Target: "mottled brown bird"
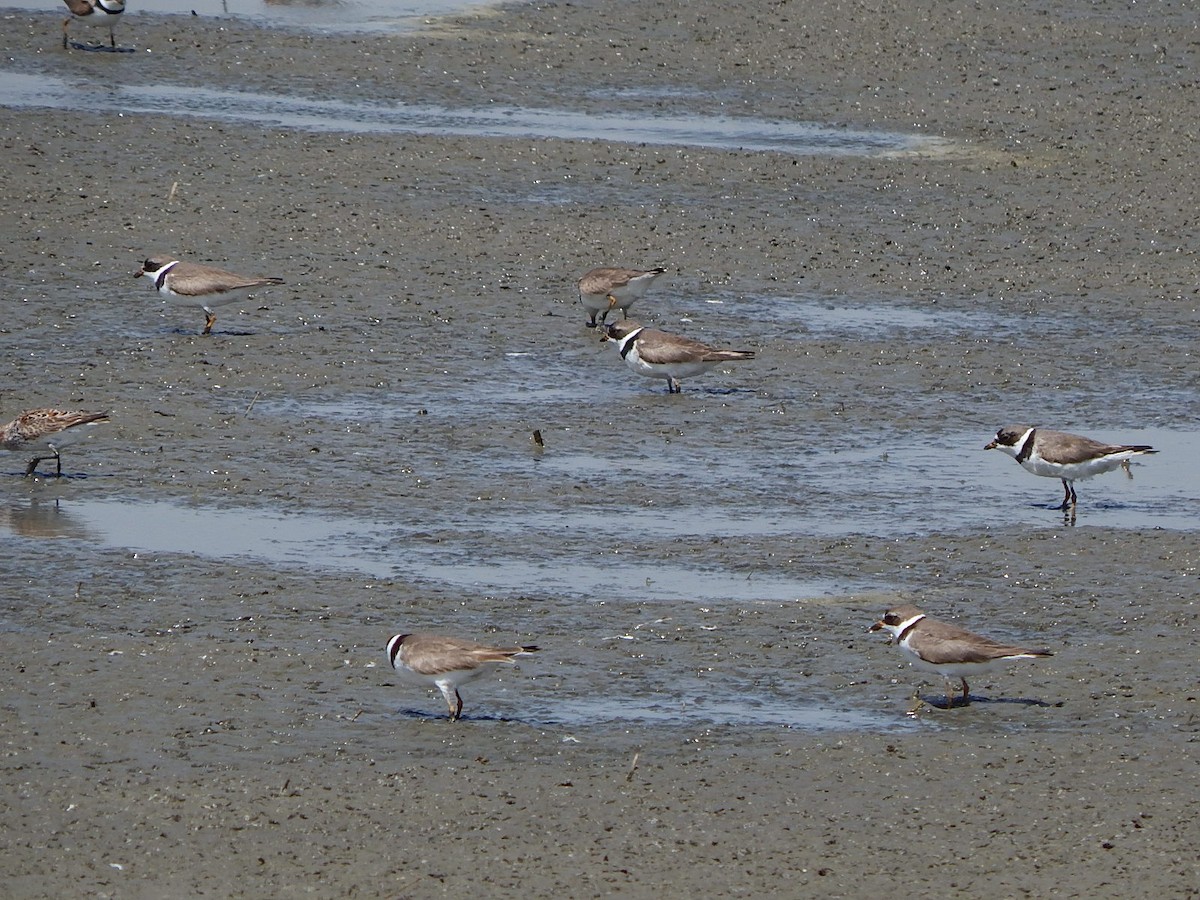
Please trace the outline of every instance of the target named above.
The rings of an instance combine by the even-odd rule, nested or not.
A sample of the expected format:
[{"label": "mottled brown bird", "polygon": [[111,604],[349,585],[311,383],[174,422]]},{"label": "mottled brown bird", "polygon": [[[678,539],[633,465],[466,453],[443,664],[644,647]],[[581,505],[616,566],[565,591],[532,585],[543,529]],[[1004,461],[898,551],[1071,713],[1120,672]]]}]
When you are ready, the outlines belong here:
[{"label": "mottled brown bird", "polygon": [[39,408],[24,411],[0,429],[0,448],[15,452],[48,452],[49,455],[37,456],[30,462],[25,472],[26,477],[33,475],[39,463],[47,459],[56,459],[58,476],[62,475],[60,449],[83,437],[91,425],[108,421],[108,414],[104,412],[69,411],[52,408]]}]

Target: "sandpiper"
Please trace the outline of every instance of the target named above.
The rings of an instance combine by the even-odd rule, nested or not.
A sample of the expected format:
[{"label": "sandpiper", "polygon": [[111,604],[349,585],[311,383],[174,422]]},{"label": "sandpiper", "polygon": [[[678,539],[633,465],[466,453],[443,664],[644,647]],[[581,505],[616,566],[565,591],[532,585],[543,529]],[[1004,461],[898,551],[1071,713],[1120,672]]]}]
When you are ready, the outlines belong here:
[{"label": "sandpiper", "polygon": [[0,447],[6,450],[18,452],[48,453],[48,455],[35,456],[26,468],[25,477],[33,476],[39,462],[53,458],[57,464],[57,476],[62,477],[60,449],[83,437],[92,425],[108,421],[108,413],[64,410],[53,408],[38,408],[23,411],[12,421],[0,428]]}]

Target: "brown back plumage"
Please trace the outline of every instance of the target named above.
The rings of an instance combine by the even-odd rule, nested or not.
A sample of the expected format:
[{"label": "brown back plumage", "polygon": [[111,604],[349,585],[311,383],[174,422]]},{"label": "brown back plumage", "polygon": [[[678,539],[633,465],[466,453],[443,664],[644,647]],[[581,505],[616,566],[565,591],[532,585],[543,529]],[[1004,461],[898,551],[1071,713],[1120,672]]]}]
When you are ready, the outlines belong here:
[{"label": "brown back plumage", "polygon": [[475,669],[487,663],[512,663],[517,655],[536,652],[540,649],[534,645],[525,646],[495,647],[457,638],[431,634],[411,634],[402,636],[393,649],[393,666],[398,655],[402,656],[404,664],[417,674],[433,676],[453,671]]},{"label": "brown back plumage", "polygon": [[271,285],[280,285],[284,283],[281,278],[261,276],[245,276],[214,267],[180,261],[168,273],[169,284],[172,291],[178,294],[189,296],[200,296]]},{"label": "brown back plumage", "polygon": [[754,351],[743,350],[718,349],[698,341],[685,337],[653,329],[645,329],[636,337],[638,353],[643,360],[649,363],[666,364],[688,362],[716,362],[754,359]]},{"label": "brown back plumage", "polygon": [[925,618],[915,626],[919,636],[919,651],[922,658],[933,664],[953,662],[983,663],[1014,656],[1046,657],[1053,655],[1050,651],[1028,649],[1020,646],[1004,644],[982,635],[971,632],[946,622]]},{"label": "brown back plumage", "polygon": [[1037,439],[1053,446],[1053,461],[1067,464],[1083,462],[1090,459],[1126,452],[1149,453],[1158,452],[1148,445],[1116,445],[1106,444],[1084,436],[1038,428],[1035,433]]},{"label": "brown back plumage", "polygon": [[96,422],[107,421],[109,413],[62,410],[51,408],[37,408],[23,411],[13,420],[0,428],[0,445],[10,450],[18,449],[22,444],[43,439],[71,428]]},{"label": "brown back plumage", "polygon": [[578,282],[579,291],[583,294],[602,294],[628,285],[630,281],[639,276],[646,275],[662,275],[666,269],[659,267],[649,270],[639,270],[615,267],[600,267],[587,272]]}]

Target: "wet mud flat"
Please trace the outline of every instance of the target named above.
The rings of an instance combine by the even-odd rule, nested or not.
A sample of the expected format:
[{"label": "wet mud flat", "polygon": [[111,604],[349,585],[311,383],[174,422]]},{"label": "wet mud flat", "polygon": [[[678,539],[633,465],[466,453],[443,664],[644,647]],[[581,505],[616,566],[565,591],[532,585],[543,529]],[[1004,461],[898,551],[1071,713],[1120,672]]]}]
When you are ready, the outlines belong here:
[{"label": "wet mud flat", "polygon": [[[170,85],[367,104],[384,96],[454,108],[554,108],[601,115],[648,103],[670,115],[740,114],[937,137],[938,153],[773,153],[638,142],[254,127],[218,117],[15,108],[1,122],[7,362],[0,407],[68,404],[111,408],[113,424],[64,456],[71,479],[22,481],[23,459],[2,459],[5,888],[15,896],[187,896],[458,896],[473,890],[534,895],[962,892],[1096,897],[1194,891],[1196,484],[1185,454],[1196,426],[1194,203],[1188,22],[1123,6],[1022,7],[1004,12],[759,4],[622,4],[585,4],[511,8],[419,34],[346,37],[148,16],[122,32],[139,54],[58,54],[55,16],[11,19],[6,67],[86,84]],[[670,267],[637,314],[714,343],[754,346],[758,360],[693,379],[678,398],[628,373],[584,325],[572,281],[601,262]],[[967,709],[932,709],[942,688],[865,628],[898,598],[1002,638],[1051,648],[1054,658],[977,680]],[[1060,489],[980,450],[999,425],[1023,419],[1165,446],[1159,459],[1081,485],[1075,526],[1047,508]],[[382,658],[387,636],[417,627],[543,646],[517,670],[465,689],[466,721],[446,724],[438,696],[396,684]],[[201,315],[163,308],[132,274],[148,253],[162,251],[285,277],[287,286],[221,311],[212,337],[200,338]]]}]

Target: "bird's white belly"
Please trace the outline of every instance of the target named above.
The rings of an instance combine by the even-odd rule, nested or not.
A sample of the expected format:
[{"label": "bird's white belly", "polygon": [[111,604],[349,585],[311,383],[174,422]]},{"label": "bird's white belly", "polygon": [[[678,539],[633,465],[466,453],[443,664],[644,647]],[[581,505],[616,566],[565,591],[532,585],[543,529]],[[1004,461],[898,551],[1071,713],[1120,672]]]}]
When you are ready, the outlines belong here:
[{"label": "bird's white belly", "polygon": [[100,27],[112,30],[122,17],[122,13],[110,14],[98,8],[90,14],[83,16],[73,16],[72,21],[86,25],[90,27]]},{"label": "bird's white belly", "polygon": [[455,686],[468,682],[482,675],[491,666],[480,666],[473,669],[467,669],[431,674],[422,674],[407,668],[397,668],[396,672],[399,679],[405,683],[428,686],[444,683]]},{"label": "bird's white belly", "polygon": [[[599,312],[609,307],[609,301],[606,295],[592,294],[580,294],[580,300],[583,306],[590,312]],[[616,308],[623,308],[618,306]]]},{"label": "bird's white belly", "polygon": [[177,294],[165,286],[158,290],[165,300],[173,305],[185,306],[194,308],[198,307],[208,309],[227,305],[243,299],[250,289],[236,289],[224,292],[207,294],[199,296],[192,296],[181,294]]},{"label": "bird's white belly", "polygon": [[1033,457],[1020,463],[1024,468],[1035,475],[1072,480],[1086,479],[1118,468],[1127,455],[1114,455],[1108,457],[1076,463],[1065,464],[1050,462],[1038,457]]},{"label": "bird's white belly", "polygon": [[1020,659],[1025,657],[1018,655],[979,662],[940,663],[936,664],[927,662],[906,646],[901,644],[901,648],[914,667],[924,671],[933,672],[949,677],[964,677],[969,678],[982,673],[1002,668],[1014,660]]},{"label": "bird's white belly", "polygon": [[913,667],[925,671],[936,673],[948,677],[971,677],[1000,667],[1004,660],[994,660],[985,662],[932,664],[926,662],[913,654],[909,653],[908,657],[912,662]]},{"label": "bird's white belly", "polygon": [[705,372],[714,366],[716,362],[681,362],[666,364],[652,364],[644,362],[635,349],[626,356],[626,362],[633,371],[646,377],[666,379],[671,378],[680,379]]},{"label": "bird's white belly", "polygon": [[[606,310],[613,309],[625,311],[640,297],[643,291],[631,292],[625,289],[620,289],[604,294],[581,294],[580,298],[583,305],[589,312],[600,312]],[[610,297],[616,299],[615,303],[611,302]]]}]

